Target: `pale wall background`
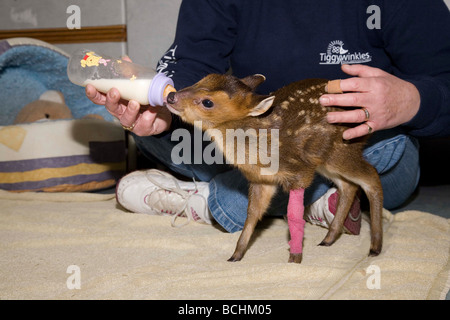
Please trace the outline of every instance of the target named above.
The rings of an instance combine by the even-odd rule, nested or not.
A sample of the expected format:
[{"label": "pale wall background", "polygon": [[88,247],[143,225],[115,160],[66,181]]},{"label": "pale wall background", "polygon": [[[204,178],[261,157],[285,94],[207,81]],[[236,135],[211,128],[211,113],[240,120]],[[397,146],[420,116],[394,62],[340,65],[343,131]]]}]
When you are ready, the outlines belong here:
[{"label": "pale wall background", "polygon": [[158,60],[165,52],[173,41],[178,13],[181,0],[0,0],[0,30],[28,29],[39,28],[56,28],[66,27],[66,23],[69,16],[66,9],[71,5],[76,5],[80,7],[81,29],[85,26],[97,26],[127,24],[127,43],[116,42],[104,43],[70,44],[54,44],[69,53],[80,47],[85,47],[114,57],[128,54],[135,62],[149,66],[155,67]]}]

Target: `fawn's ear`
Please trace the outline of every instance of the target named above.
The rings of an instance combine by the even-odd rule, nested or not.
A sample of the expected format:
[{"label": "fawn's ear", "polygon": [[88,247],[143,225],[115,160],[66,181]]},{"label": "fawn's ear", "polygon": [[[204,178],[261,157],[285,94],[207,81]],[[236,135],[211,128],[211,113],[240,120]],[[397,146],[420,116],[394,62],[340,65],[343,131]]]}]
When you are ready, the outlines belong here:
[{"label": "fawn's ear", "polygon": [[252,91],[256,89],[256,87],[257,87],[266,80],[266,77],[263,75],[259,74],[255,74],[255,75],[248,76],[244,78],[240,79],[243,83],[250,87]]},{"label": "fawn's ear", "polygon": [[275,98],[275,96],[268,96],[270,97],[265,96],[261,96],[263,99],[252,108],[248,114],[250,116],[258,116],[266,112],[272,105]]}]

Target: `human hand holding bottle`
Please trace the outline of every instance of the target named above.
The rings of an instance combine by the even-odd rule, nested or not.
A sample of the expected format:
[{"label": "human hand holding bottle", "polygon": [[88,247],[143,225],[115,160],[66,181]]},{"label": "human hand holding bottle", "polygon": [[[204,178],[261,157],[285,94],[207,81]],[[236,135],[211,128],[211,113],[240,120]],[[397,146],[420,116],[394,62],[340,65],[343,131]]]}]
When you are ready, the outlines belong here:
[{"label": "human hand holding bottle", "polygon": [[[89,84],[85,88],[86,96],[94,103],[100,105],[104,105],[108,112],[118,119],[123,127],[139,136],[146,136],[159,134],[169,129],[172,121],[172,116],[169,110],[164,106],[159,106],[148,108],[141,106],[137,101],[133,100],[128,101],[121,99],[119,91],[115,88],[110,89],[106,94],[100,93],[93,85]],[[123,60],[131,62],[131,61],[128,57],[124,57]]]}]

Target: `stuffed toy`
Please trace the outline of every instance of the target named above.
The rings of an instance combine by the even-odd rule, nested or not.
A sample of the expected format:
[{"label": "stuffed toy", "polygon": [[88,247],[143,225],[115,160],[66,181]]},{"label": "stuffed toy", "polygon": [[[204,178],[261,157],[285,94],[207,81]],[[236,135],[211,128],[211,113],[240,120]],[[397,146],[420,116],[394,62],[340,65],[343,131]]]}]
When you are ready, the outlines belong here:
[{"label": "stuffed toy", "polygon": [[12,126],[0,127],[0,150],[4,161],[0,161],[0,189],[19,192],[30,191],[65,192],[101,190],[112,187],[125,171],[124,138],[123,130],[119,125],[106,121],[98,114],[86,115],[81,119],[73,119],[71,111],[65,103],[63,93],[53,90],[48,90],[42,94],[38,100],[30,102],[19,111]]},{"label": "stuffed toy", "polygon": [[48,43],[28,38],[11,38],[0,42],[0,122],[0,189],[16,192],[32,191],[51,192],[97,191],[107,189],[113,189],[118,180],[126,172],[127,162],[126,135],[123,129],[112,117],[103,106],[95,105],[85,97],[84,89],[69,82],[66,71],[69,55]]},{"label": "stuffed toy", "polygon": [[[32,122],[52,120],[63,119],[73,119],[73,116],[69,107],[65,103],[64,97],[61,92],[54,90],[48,90],[40,96],[39,100],[33,101],[20,110],[15,119],[14,124],[30,123]],[[88,114],[82,117],[84,119],[94,119],[105,120],[102,116],[98,114]]]},{"label": "stuffed toy", "polygon": [[63,94],[61,92],[54,90],[48,90],[40,96],[39,100],[33,101],[22,108],[17,115],[14,121],[14,124],[27,123],[46,120],[67,119],[74,118],[69,108],[65,103]]}]

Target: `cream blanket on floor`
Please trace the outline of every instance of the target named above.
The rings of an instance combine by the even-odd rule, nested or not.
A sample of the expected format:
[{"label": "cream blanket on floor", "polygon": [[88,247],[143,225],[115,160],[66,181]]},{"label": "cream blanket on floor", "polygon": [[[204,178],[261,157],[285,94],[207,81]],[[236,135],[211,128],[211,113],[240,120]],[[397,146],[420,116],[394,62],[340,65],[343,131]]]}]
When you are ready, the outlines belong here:
[{"label": "cream blanket on floor", "polygon": [[364,219],[360,236],[343,235],[332,247],[317,246],[326,234],[326,229],[307,223],[305,229],[303,261],[300,265],[288,263],[288,225],[283,219],[266,219],[257,230],[255,239],[241,262],[231,263],[226,261],[233,252],[239,233],[229,234],[216,227],[194,223],[180,228],[170,227],[170,217],[127,213],[117,205],[114,196],[83,193],[61,194],[34,193],[16,194],[0,191],[0,299],[444,299],[449,289],[449,258],[450,236],[449,220],[423,212],[409,211],[394,215],[384,211],[384,243],[382,255],[372,258],[367,257],[370,239],[368,222]]}]

